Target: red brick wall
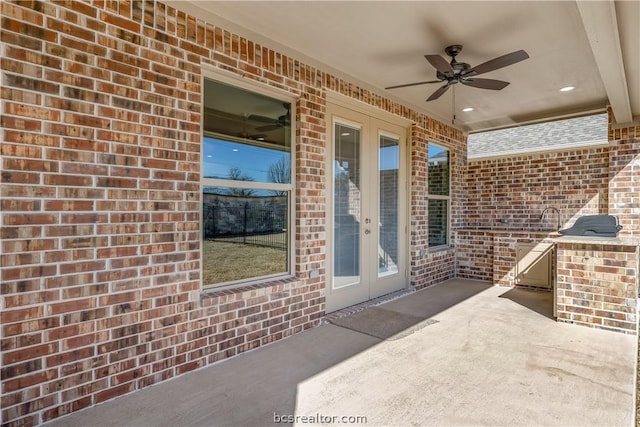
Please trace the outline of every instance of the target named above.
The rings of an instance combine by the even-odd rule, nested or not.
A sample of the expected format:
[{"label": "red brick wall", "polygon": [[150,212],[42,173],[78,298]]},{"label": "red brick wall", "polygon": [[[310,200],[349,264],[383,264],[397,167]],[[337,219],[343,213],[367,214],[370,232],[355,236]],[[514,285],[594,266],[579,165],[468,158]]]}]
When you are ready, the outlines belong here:
[{"label": "red brick wall", "polygon": [[[612,128],[610,123],[609,131],[610,159],[611,157],[609,180],[609,212],[613,215],[617,215],[623,228],[620,233],[623,235],[640,235],[640,182],[638,178],[640,174],[640,126],[634,126],[618,128]],[[610,121],[612,116],[610,111]]]},{"label": "red brick wall", "polygon": [[547,206],[554,206],[560,209],[563,219],[563,228],[569,225],[579,216],[587,214],[606,214],[608,209],[608,197],[609,155],[607,147],[546,153],[522,155],[495,159],[469,161],[467,172],[467,204],[464,210],[466,220],[464,226],[470,228],[508,228],[529,230],[542,228],[557,230],[557,215],[553,212],[548,212],[544,221],[540,223],[540,214]]},{"label": "red brick wall", "polygon": [[494,276],[494,232],[491,230],[482,230],[464,229],[455,231],[456,259],[456,276],[460,277],[491,282]]},{"label": "red brick wall", "polygon": [[501,230],[529,232],[534,240],[540,241],[546,236],[534,234],[538,229],[557,230],[557,216],[555,212],[549,211],[541,223],[540,216],[545,207],[554,206],[561,210],[563,228],[570,226],[578,216],[589,214],[607,214],[609,206],[608,199],[609,151],[607,147],[533,154],[501,158],[469,161],[466,173],[466,203],[459,211],[463,213],[458,223],[462,225],[456,233],[457,256],[456,269],[457,276],[490,281],[496,284],[513,286],[513,268],[515,261],[515,240],[506,246],[496,244],[495,237],[501,235]]},{"label": "red brick wall", "polygon": [[[412,286],[421,287],[454,274],[453,251],[423,256],[419,250],[425,248],[426,206],[422,191],[426,186],[426,144],[429,139],[451,148],[455,156],[453,197],[454,221],[461,221],[465,136],[459,131],[304,63],[154,1],[38,2],[1,2],[2,139],[1,288],[2,389],[0,422],[11,426],[36,424],[139,389],[314,326],[324,314],[325,261],[326,95],[328,89],[414,121],[411,190]],[[228,291],[202,291],[200,273],[200,166],[202,66],[206,64],[297,94],[295,267],[294,278]],[[310,278],[310,270],[318,270],[318,277]]]},{"label": "red brick wall", "polygon": [[496,285],[507,286],[536,287],[523,284],[516,284],[516,271],[517,243],[541,243],[550,241],[549,233],[521,230],[483,230],[463,229],[456,231],[456,272],[458,277],[489,281]]},{"label": "red brick wall", "polygon": [[638,246],[632,244],[626,246],[595,244],[565,243],[561,242],[557,244],[557,311],[558,320],[566,322],[636,334],[637,324]]}]

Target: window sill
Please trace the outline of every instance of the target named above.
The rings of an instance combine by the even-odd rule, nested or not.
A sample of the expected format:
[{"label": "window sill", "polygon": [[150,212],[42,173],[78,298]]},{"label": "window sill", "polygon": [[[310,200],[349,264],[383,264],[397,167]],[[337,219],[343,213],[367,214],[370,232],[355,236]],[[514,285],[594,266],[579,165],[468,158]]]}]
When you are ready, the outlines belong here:
[{"label": "window sill", "polygon": [[292,284],[301,280],[293,276],[281,276],[283,277],[266,279],[263,281],[259,281],[250,283],[238,284],[224,286],[204,288],[200,293],[201,299],[218,297],[222,295],[232,295],[249,291],[267,288],[279,285]]},{"label": "window sill", "polygon": [[451,250],[455,249],[455,246],[451,245],[443,245],[439,246],[433,247],[428,248],[427,252],[428,254],[442,252]]}]

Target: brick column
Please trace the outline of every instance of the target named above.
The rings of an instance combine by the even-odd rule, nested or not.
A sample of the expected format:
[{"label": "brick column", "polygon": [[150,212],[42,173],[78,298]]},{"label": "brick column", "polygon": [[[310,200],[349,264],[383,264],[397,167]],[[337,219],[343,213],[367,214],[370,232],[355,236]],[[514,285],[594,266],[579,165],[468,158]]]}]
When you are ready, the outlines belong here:
[{"label": "brick column", "polygon": [[609,214],[618,216],[620,223],[623,227],[621,235],[640,235],[640,126],[632,126],[612,129],[610,112],[609,137],[610,150],[609,199]]},{"label": "brick column", "polygon": [[559,321],[636,334],[636,297],[638,289],[638,247],[635,243],[621,244],[578,243],[570,242],[557,242],[557,318]]}]

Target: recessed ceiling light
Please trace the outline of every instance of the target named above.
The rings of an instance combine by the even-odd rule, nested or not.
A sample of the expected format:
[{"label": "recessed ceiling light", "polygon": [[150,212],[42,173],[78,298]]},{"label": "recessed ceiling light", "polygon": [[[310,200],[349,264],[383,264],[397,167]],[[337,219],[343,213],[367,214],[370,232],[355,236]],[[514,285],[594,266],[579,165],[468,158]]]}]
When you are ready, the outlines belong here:
[{"label": "recessed ceiling light", "polygon": [[462,111],[465,112],[469,112],[474,110],[474,108],[472,107],[465,107],[467,108],[463,108]]},{"label": "recessed ceiling light", "polygon": [[568,92],[573,90],[576,88],[573,86],[568,86],[561,88],[560,91],[563,92]]},{"label": "recessed ceiling light", "polygon": [[343,132],[342,131],[341,136],[349,136],[350,134],[350,132]]}]

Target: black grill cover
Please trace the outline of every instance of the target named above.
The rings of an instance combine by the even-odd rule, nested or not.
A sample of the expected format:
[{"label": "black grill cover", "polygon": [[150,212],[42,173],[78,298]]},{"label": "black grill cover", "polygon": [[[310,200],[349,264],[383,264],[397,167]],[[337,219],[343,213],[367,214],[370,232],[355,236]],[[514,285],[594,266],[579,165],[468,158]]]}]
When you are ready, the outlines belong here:
[{"label": "black grill cover", "polygon": [[563,235],[580,236],[589,236],[612,237],[616,237],[618,233],[622,228],[619,224],[616,216],[610,215],[586,215],[578,218],[573,226],[567,229],[561,230],[558,232]]}]

